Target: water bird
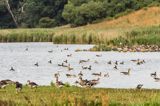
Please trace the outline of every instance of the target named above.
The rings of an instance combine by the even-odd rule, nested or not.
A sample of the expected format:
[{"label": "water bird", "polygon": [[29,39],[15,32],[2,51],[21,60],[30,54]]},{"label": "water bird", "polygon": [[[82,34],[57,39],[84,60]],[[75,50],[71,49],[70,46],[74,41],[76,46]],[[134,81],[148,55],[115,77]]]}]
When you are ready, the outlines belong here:
[{"label": "water bird", "polygon": [[71,57],[72,55],[73,54],[68,54],[67,57]]},{"label": "water bird", "polygon": [[96,55],[96,57],[102,57],[102,53],[101,55]]},{"label": "water bird", "polygon": [[39,85],[34,82],[32,82],[29,80],[27,81],[29,86],[31,87],[29,88],[37,88],[38,86]]},{"label": "water bird", "polygon": [[81,60],[80,59],[79,64],[86,62],[89,62],[91,60],[89,59],[85,60]]},{"label": "water bird", "polygon": [[67,68],[68,68],[68,71],[74,70],[75,69],[71,67],[70,64],[69,64]]},{"label": "water bird", "polygon": [[16,83],[15,81],[16,88],[16,92],[18,92],[16,93],[21,92],[22,88],[23,85],[21,83],[17,81]]},{"label": "water bird", "polygon": [[102,75],[101,71],[100,73],[92,73],[92,75],[97,76],[101,76]]},{"label": "water bird", "polygon": [[68,74],[65,75],[69,78],[72,77],[76,77],[76,75]]},{"label": "water bird", "polygon": [[113,63],[111,61],[107,62],[107,63],[111,65]]},{"label": "water bird", "polygon": [[104,77],[109,77],[109,73],[105,74],[104,73]]},{"label": "water bird", "polygon": [[15,71],[15,70],[12,66],[10,70],[11,71]]},{"label": "water bird", "polygon": [[54,51],[52,50],[47,51],[50,53],[51,53]]},{"label": "water bird", "polygon": [[91,64],[90,66],[86,67],[88,66],[82,66],[82,69],[86,69],[91,70],[92,68]]},{"label": "water bird", "polygon": [[141,89],[143,85],[144,84],[138,84],[136,88],[137,89]]},{"label": "water bird", "polygon": [[52,60],[49,60],[48,63],[52,64]]},{"label": "water bird", "polygon": [[28,51],[28,48],[26,48],[25,51]]},{"label": "water bird", "polygon": [[65,84],[61,81],[58,80],[58,75],[56,78],[56,86],[59,87],[63,87]]},{"label": "water bird", "polygon": [[149,74],[154,77],[158,76],[157,75],[157,73],[156,72]]},{"label": "water bird", "polygon": [[117,62],[116,60],[115,65],[118,65],[118,61]]},{"label": "water bird", "polygon": [[38,67],[39,65],[37,61],[34,65]]},{"label": "water bird", "polygon": [[156,82],[160,81],[160,78],[156,77],[154,78]]},{"label": "water bird", "polygon": [[117,70],[118,70],[118,68],[116,64],[113,68]]},{"label": "water bird", "polygon": [[130,73],[131,69],[129,67],[128,72],[119,72],[125,75],[130,75]]},{"label": "water bird", "polygon": [[83,74],[81,70],[80,73],[79,72],[78,76],[83,76]]},{"label": "water bird", "polygon": [[122,65],[125,63],[123,61],[119,63]]},{"label": "water bird", "polygon": [[7,84],[6,82],[0,81],[0,88],[4,88],[8,85]]},{"label": "water bird", "polygon": [[64,62],[64,63],[68,63],[68,62],[67,58]]}]

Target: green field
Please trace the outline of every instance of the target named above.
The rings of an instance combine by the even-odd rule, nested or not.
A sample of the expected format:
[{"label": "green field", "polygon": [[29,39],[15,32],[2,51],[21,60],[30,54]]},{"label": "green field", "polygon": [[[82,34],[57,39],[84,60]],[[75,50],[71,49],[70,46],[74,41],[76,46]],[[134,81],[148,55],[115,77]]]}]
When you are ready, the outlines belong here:
[{"label": "green field", "polygon": [[140,90],[132,89],[109,89],[93,88],[89,88],[69,87],[57,88],[53,86],[43,86],[39,87],[35,90],[36,89],[31,89],[25,85],[21,93],[16,93],[15,89],[13,86],[9,86],[5,89],[0,89],[0,105],[3,106],[1,105],[7,106],[5,105],[13,106],[17,105],[22,106],[26,106],[31,105],[36,106],[34,105],[45,106],[109,106],[156,106],[160,105],[160,90],[150,90],[144,89]]}]

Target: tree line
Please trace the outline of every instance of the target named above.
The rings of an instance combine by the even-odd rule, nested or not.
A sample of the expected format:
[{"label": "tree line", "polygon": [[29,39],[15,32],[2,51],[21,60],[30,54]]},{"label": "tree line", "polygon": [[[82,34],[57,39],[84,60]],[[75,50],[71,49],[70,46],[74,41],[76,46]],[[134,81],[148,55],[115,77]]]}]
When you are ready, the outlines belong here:
[{"label": "tree line", "polygon": [[32,28],[39,27],[46,28],[59,26],[67,24],[72,24],[70,25],[74,27],[89,24],[101,19],[115,16],[118,14],[123,12],[136,10],[154,3],[159,5],[160,1],[160,0],[0,0],[0,28],[10,28],[23,27]]}]

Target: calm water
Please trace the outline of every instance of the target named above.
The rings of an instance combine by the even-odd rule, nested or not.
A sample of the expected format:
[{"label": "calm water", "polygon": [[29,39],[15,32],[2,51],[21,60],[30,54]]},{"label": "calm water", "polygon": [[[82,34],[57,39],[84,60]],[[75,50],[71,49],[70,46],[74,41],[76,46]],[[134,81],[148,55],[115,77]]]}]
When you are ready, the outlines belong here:
[{"label": "calm water", "polygon": [[[70,74],[78,74],[81,70],[84,74],[83,79],[96,79],[99,78],[92,75],[90,75],[94,72],[98,72],[96,73],[102,72],[102,75],[107,73],[111,76],[109,78],[105,77],[100,77],[100,83],[95,87],[112,88],[135,88],[137,84],[144,84],[144,88],[160,88],[160,82],[155,82],[153,78],[149,74],[156,71],[158,74],[160,77],[160,53],[156,52],[148,53],[129,53],[107,52],[73,52],[77,49],[87,49],[92,47],[92,45],[60,45],[49,43],[0,43],[0,68],[1,66],[0,72],[1,72],[0,76],[0,80],[5,79],[9,79],[21,82],[25,84],[27,80],[35,81],[40,85],[50,85],[51,81],[55,82],[55,78],[52,76],[60,70],[60,80],[72,84],[78,79],[78,77],[74,78],[67,78],[65,74],[69,73]],[[73,71],[67,71],[67,69],[63,67],[60,67],[56,64],[60,64],[67,59],[70,64],[74,69]],[[113,70],[114,65],[108,65],[107,62],[111,60],[114,61],[118,60],[119,62],[124,61],[124,65],[118,65],[119,70]],[[145,59],[146,63],[141,65],[137,65],[129,60],[135,59]],[[122,71],[127,71],[128,68],[131,68],[131,72],[130,76],[126,76],[119,73]],[[82,70],[81,66],[88,66],[92,65],[92,71],[86,70]],[[86,60],[90,58],[90,62],[81,64],[79,64],[79,60],[84,59]],[[9,71],[12,66],[14,67],[15,71]],[[39,67],[33,66],[37,62],[39,63]],[[72,57],[67,57],[68,54],[72,54]],[[52,60],[52,64],[47,63],[50,60]],[[67,52],[64,48],[70,48]],[[96,57],[97,54],[103,57]],[[97,62],[98,60],[98,64],[94,63],[96,59]],[[24,51],[27,47],[29,51]],[[53,52],[49,53],[50,50],[53,50]]]}]

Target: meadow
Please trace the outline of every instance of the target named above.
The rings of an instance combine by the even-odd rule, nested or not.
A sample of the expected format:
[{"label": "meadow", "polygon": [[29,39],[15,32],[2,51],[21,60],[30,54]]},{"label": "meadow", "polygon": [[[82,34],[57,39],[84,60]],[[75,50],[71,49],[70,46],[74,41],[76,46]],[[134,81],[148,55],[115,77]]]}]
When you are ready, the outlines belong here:
[{"label": "meadow", "polygon": [[21,93],[16,93],[15,90],[14,86],[9,86],[5,89],[0,89],[0,105],[3,106],[9,105],[10,106],[18,105],[19,106],[26,106],[30,105],[33,106],[37,105],[42,106],[156,106],[160,105],[160,90],[142,89],[143,90],[129,89],[112,89],[92,88],[81,88],[73,86],[72,87],[68,86],[62,88],[58,88],[54,86],[41,86],[36,89],[30,89],[29,87],[25,86],[24,87]]}]

